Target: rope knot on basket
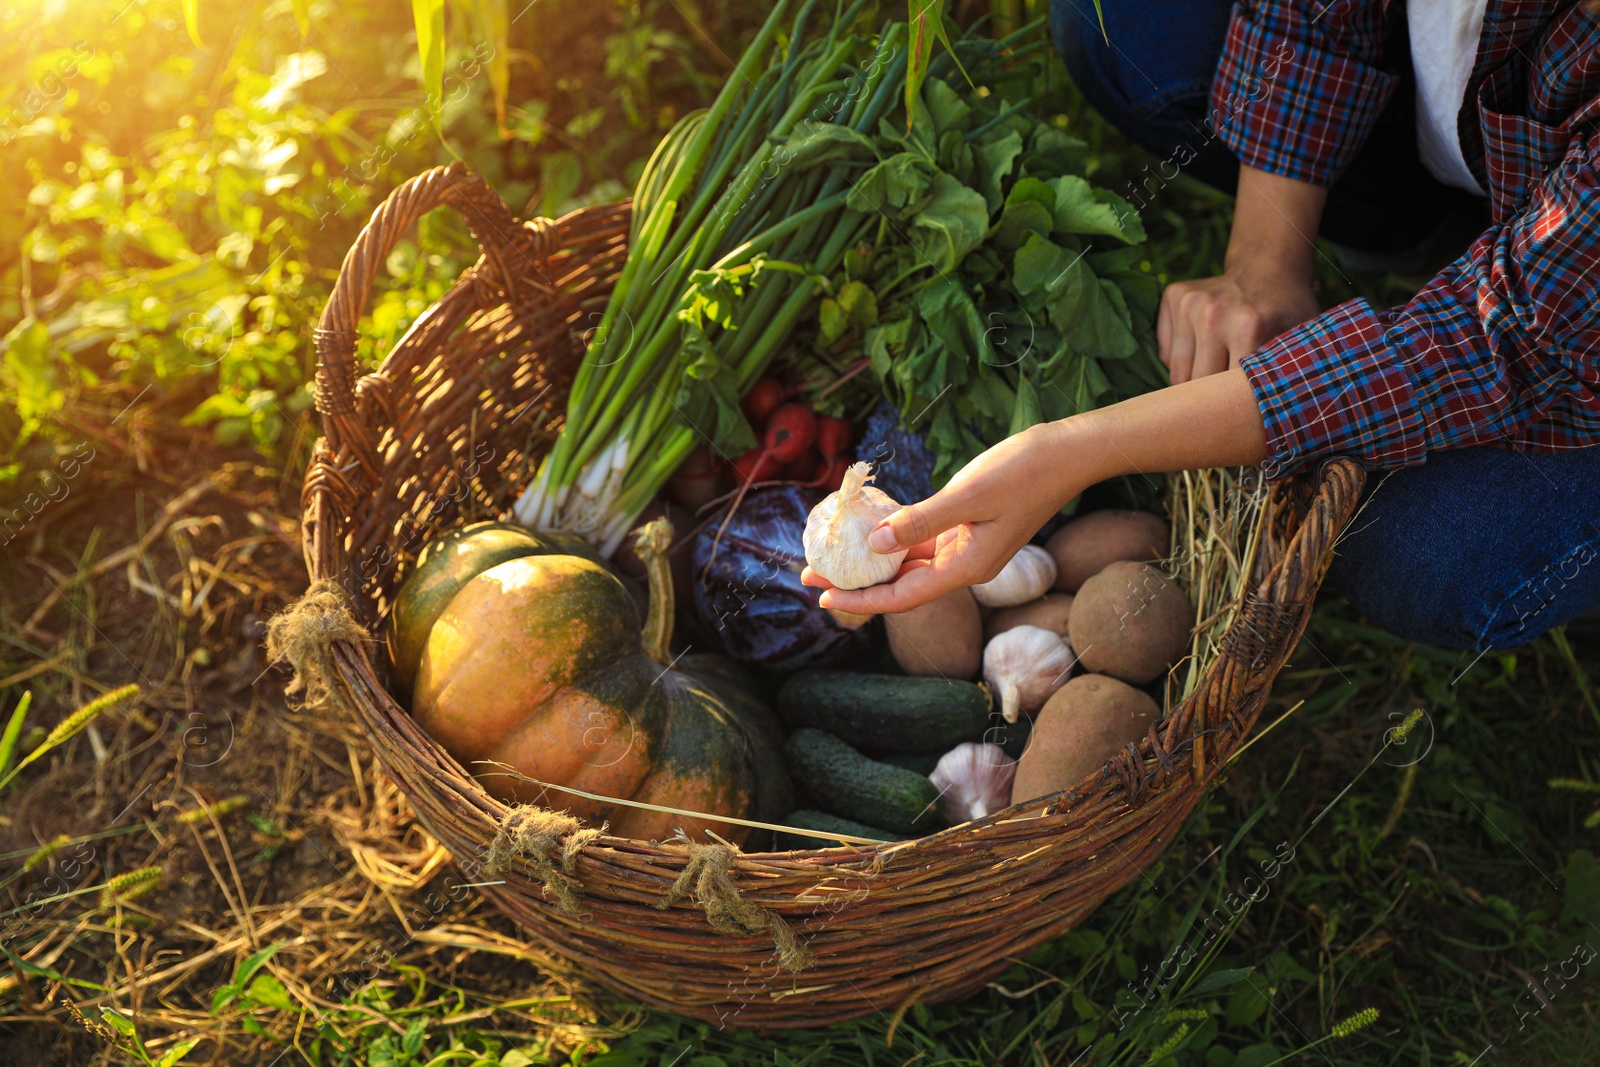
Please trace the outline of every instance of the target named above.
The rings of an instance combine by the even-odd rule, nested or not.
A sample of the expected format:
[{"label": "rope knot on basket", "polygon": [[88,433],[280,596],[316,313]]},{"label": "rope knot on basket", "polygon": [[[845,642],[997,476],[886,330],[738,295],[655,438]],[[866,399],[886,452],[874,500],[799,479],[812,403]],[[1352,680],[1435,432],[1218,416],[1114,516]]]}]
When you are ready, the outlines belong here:
[{"label": "rope knot on basket", "polygon": [[[604,833],[604,828],[585,827],[578,819],[564,812],[556,812],[530,805],[519,805],[510,809],[502,820],[488,851],[485,866],[489,873],[498,876],[504,874],[515,857],[527,859],[562,913],[575,916],[580,913],[578,897],[584,889],[576,877],[576,860],[584,846]],[[555,861],[560,855],[559,869]]]},{"label": "rope knot on basket", "polygon": [[800,940],[792,927],[773,911],[744,898],[730,873],[737,849],[724,843],[699,844],[680,835],[671,842],[686,845],[690,859],[673,884],[653,907],[666,910],[689,894],[702,909],[709,924],[719,932],[735,937],[771,936],[781,965],[791,973],[797,973],[815,963],[815,956]]},{"label": "rope knot on basket", "polygon": [[268,622],[266,641],[270,661],[287,660],[295,674],[284,690],[289,695],[304,694],[302,703],[314,709],[331,704],[343,710],[351,710],[348,702],[334,683],[339,674],[332,658],[335,642],[346,641],[365,647],[371,644],[371,637],[355,618],[351,595],[337,582],[325,579],[314,582],[300,599],[293,602]]}]

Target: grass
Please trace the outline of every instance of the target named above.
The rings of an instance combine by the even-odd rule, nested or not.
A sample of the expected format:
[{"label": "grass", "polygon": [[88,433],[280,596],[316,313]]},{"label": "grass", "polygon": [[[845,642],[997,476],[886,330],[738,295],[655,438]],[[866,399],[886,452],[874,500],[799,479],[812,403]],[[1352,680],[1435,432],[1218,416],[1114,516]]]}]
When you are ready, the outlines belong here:
[{"label": "grass", "polygon": [[[756,1036],[615,1003],[540,956],[455,873],[350,723],[324,721],[282,705],[283,675],[259,655],[260,622],[304,588],[296,526],[299,475],[313,432],[309,417],[287,407],[279,438],[217,445],[210,428],[175,425],[217,382],[173,379],[147,396],[99,364],[95,380],[73,383],[47,427],[68,445],[91,440],[98,453],[0,558],[0,947],[0,1038],[7,1063],[611,1064],[717,1067],[722,1064],[1124,1064],[1163,1067],[1265,1067],[1269,1064],[1589,1064],[1599,1061],[1600,864],[1597,860],[1600,643],[1575,631],[1484,658],[1404,643],[1370,627],[1330,594],[1277,684],[1258,737],[1151,869],[1071,933],[1028,955],[972,999],[811,1031]],[[1181,177],[1163,189],[1150,214],[1152,270],[1171,280],[1216,269],[1230,220],[1228,200]],[[628,11],[610,54],[622,111],[647,112],[663,99],[624,57],[652,49],[686,57],[660,5]],[[1149,162],[1087,113],[1063,84],[1053,103],[1094,149],[1101,183],[1119,189]],[[627,161],[602,122],[587,133],[563,116],[547,133],[588,183],[626,178]],[[384,305],[397,331],[429,296],[422,279],[448,242],[424,234],[411,259],[391,265],[402,295]],[[1403,293],[1391,280],[1347,276],[1324,258],[1319,283],[1326,304],[1357,294],[1391,302]],[[336,260],[344,245],[301,217],[280,241],[311,262]],[[477,147],[503,164],[498,180],[533,196],[541,165],[516,158],[529,145]],[[579,75],[564,108],[610,100]],[[140,691],[87,716],[72,711],[135,683]],[[405,165],[427,165],[446,153],[410,142]],[[338,218],[348,230],[368,201]]]}]

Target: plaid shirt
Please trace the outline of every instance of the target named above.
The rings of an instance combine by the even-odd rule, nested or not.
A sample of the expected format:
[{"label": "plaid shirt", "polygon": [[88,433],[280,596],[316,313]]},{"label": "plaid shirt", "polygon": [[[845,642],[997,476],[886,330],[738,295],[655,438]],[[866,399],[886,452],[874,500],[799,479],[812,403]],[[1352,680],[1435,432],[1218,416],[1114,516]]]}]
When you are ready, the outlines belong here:
[{"label": "plaid shirt", "polygon": [[[1570,449],[1600,444],[1600,9],[1570,0],[1488,0],[1476,60],[1457,123],[1464,159],[1492,201],[1492,225],[1472,246],[1401,308],[1379,309],[1355,299],[1285,333],[1242,362],[1265,422],[1270,456],[1263,469],[1272,478],[1331,453],[1351,455],[1374,467],[1420,464],[1431,450],[1481,444],[1524,450]],[[1383,63],[1383,42],[1403,6],[1383,0],[1244,0],[1236,5],[1213,89],[1212,108],[1221,136],[1249,167],[1329,186],[1352,160],[1399,79]]]}]

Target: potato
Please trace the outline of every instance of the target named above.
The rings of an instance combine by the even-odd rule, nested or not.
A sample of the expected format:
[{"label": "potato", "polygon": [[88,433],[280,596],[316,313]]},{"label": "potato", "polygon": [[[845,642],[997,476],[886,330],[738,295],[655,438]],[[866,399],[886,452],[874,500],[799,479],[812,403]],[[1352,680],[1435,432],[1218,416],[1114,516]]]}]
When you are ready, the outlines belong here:
[{"label": "potato", "polygon": [[1069,621],[1069,642],[1086,670],[1109,675],[1136,685],[1144,685],[1163,674],[1187,649],[1194,620],[1191,604],[1176,583],[1156,567],[1143,563],[1117,562],[1084,582],[1076,596]]},{"label": "potato", "polygon": [[1031,738],[1017,766],[1011,800],[1013,804],[1072,788],[1110,759],[1123,746],[1143,738],[1160,715],[1159,705],[1147,694],[1114,678],[1088,673],[1072,679],[1055,693],[1035,718]]},{"label": "potato", "polygon": [[1054,589],[1076,593],[1084,582],[1114,562],[1127,561],[1145,562],[1159,560],[1167,556],[1170,542],[1170,529],[1167,522],[1159,516],[1144,512],[1120,509],[1108,509],[1088,513],[1070,520],[1047,540],[1046,548],[1057,564],[1057,576]]},{"label": "potato", "polygon": [[975,675],[979,668],[983,644],[982,625],[976,600],[967,588],[959,588],[908,612],[884,615],[890,649],[895,661],[907,674],[965,680]]},{"label": "potato", "polygon": [[1064,637],[1067,633],[1069,615],[1074,598],[1071,594],[1059,593],[1049,593],[1036,600],[1022,605],[996,610],[986,623],[986,640],[990,640],[998,634],[1019,625],[1031,625],[1050,630]]}]

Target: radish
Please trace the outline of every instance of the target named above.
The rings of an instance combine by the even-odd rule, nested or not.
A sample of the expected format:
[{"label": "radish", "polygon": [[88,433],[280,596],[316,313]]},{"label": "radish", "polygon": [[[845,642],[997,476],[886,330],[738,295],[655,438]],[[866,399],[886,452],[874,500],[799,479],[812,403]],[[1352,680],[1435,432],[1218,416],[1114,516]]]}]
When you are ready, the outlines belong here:
[{"label": "radish", "polygon": [[764,425],[766,421],[784,401],[786,391],[780,383],[770,378],[761,378],[756,381],[742,400],[740,406],[745,417],[758,428]]},{"label": "radish", "polygon": [[809,486],[821,488],[830,493],[838,490],[852,462],[845,456],[836,456],[825,460],[815,479],[808,483]]},{"label": "radish", "polygon": [[768,449],[759,446],[733,459],[732,465],[737,480],[742,487],[748,487],[752,482],[769,480],[776,476],[781,465]]},{"label": "radish", "polygon": [[799,403],[789,403],[772,410],[764,435],[766,450],[780,463],[793,462],[811,448],[817,434],[817,419],[810,409]]},{"label": "radish", "polygon": [[709,448],[702,446],[690,452],[673,476],[669,484],[672,495],[682,505],[694,509],[704,506],[719,495],[719,484],[724,462],[713,454]]},{"label": "radish", "polygon": [[817,417],[816,446],[823,459],[830,460],[842,455],[853,442],[853,426],[846,420],[823,415]]},{"label": "radish", "polygon": [[786,464],[781,472],[784,480],[800,483],[809,483],[816,475],[822,460],[814,450],[808,450],[798,458]]}]

